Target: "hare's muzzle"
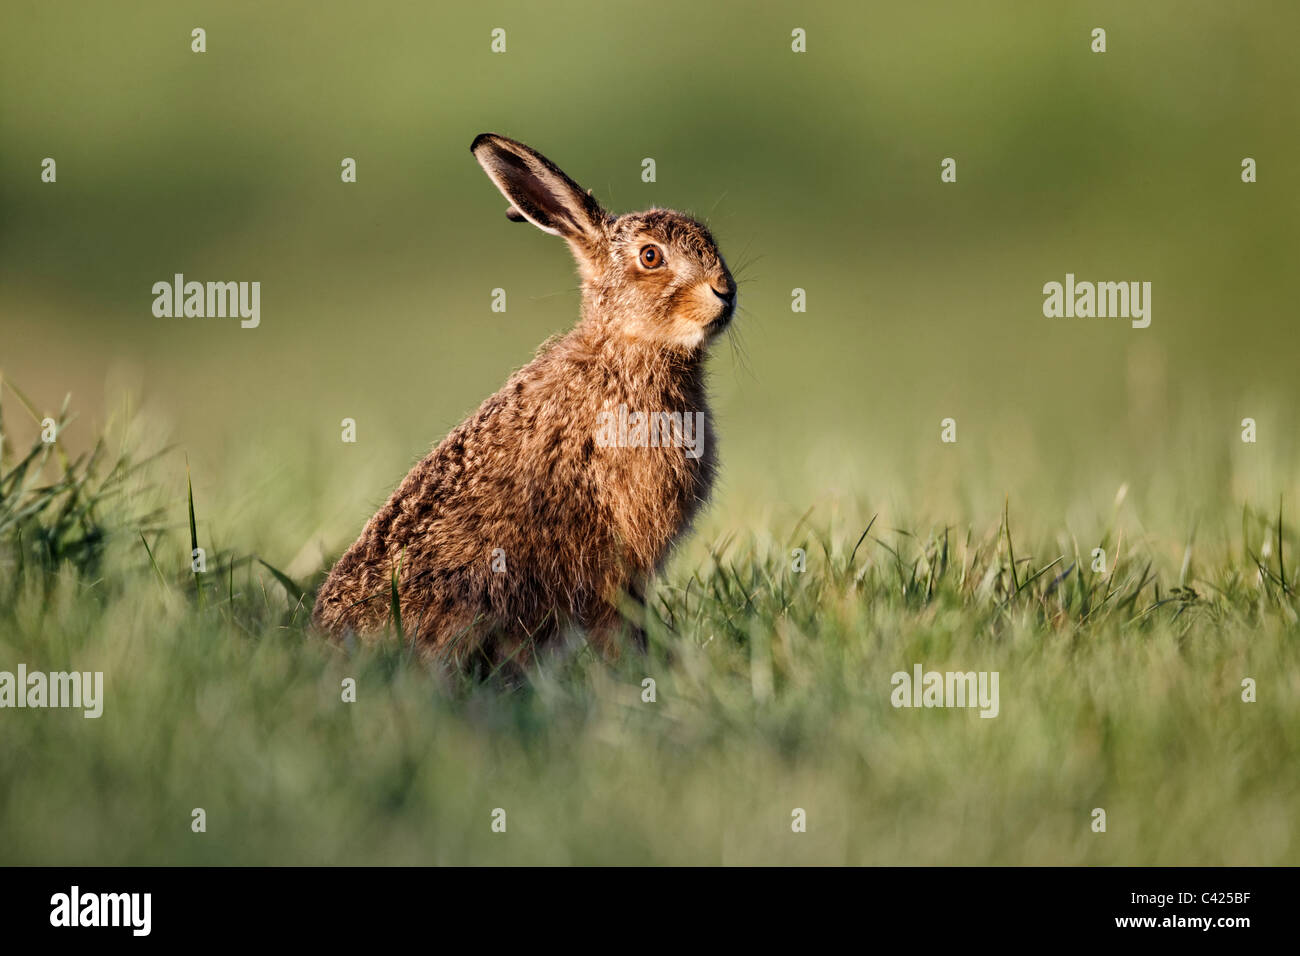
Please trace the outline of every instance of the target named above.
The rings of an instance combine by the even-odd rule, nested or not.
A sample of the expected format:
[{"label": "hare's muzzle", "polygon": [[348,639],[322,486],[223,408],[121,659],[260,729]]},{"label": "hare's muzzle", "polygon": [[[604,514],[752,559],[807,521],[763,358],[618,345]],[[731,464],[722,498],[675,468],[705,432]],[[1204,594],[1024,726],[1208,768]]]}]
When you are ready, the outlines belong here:
[{"label": "hare's muzzle", "polygon": [[736,283],[728,278],[724,283],[710,283],[711,291],[722,307],[720,314],[709,323],[710,329],[721,329],[729,323],[734,313],[737,293]]}]

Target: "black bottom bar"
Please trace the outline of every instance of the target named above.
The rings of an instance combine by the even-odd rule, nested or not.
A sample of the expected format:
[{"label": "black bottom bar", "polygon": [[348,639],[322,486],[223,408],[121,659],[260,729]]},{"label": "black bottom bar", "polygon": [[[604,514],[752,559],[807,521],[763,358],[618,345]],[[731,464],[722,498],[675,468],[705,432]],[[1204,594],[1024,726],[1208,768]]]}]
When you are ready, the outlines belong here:
[{"label": "black bottom bar", "polygon": [[1290,869],[1127,868],[1069,869],[914,868],[866,869],[603,870],[280,868],[11,868],[0,871],[0,932],[8,945],[16,940],[145,941],[237,942],[282,937],[301,943],[371,942],[399,932],[435,943],[450,930],[499,942],[503,934],[591,943],[595,931],[605,940],[657,942],[720,940],[732,946],[749,938],[769,945],[782,934],[846,934],[863,942],[901,935],[927,946],[937,941],[1005,941],[1100,938],[1234,943],[1260,931],[1282,932],[1297,873]]}]

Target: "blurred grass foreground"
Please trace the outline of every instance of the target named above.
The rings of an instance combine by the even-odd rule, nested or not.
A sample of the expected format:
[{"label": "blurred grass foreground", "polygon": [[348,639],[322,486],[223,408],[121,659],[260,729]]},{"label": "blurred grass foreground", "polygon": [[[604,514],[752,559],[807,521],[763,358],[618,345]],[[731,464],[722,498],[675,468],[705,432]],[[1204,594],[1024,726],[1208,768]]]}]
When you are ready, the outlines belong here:
[{"label": "blurred grass foreground", "polygon": [[[208,550],[206,572],[191,574],[188,491],[160,496],[147,477],[160,469],[133,465],[130,450],[68,458],[55,442],[7,450],[0,482],[0,657],[34,672],[103,672],[102,716],[66,709],[0,711],[0,859],[6,863],[706,863],[1295,864],[1297,857],[1297,572],[1295,523],[1250,508],[1177,544],[1147,531],[1122,499],[1088,531],[1102,556],[1056,521],[1007,511],[992,526],[897,526],[878,517],[852,530],[819,507],[795,519],[713,533],[679,560],[651,596],[650,652],[607,665],[578,642],[547,658],[512,687],[426,671],[394,635],[372,650],[329,644],[306,630],[311,592],[252,553],[213,544],[222,521],[197,506],[196,541]],[[914,670],[997,673],[999,697],[991,720],[968,708],[895,707],[896,674]]]}]

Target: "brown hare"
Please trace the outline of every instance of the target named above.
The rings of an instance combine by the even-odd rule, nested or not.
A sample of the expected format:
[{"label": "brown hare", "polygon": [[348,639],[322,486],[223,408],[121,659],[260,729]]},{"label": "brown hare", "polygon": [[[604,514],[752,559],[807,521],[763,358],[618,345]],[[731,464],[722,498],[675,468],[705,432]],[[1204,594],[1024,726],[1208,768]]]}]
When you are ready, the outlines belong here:
[{"label": "brown hare", "polygon": [[736,304],[736,285],[707,228],[681,213],[660,209],[614,216],[544,156],[517,141],[482,133],[471,144],[472,155],[511,204],[506,215],[567,240],[582,278],[582,317],[572,332],[543,344],[536,356],[413,468],[331,571],[318,593],[312,619],[323,631],[364,637],[384,628],[391,616],[394,575],[403,631],[426,656],[465,670],[526,661],[535,649],[560,634],[580,629],[601,653],[617,657],[622,604],[641,600],[646,579],[659,567],[708,496],[716,468],[716,445],[705,394],[704,361],[709,343],[730,323]]}]

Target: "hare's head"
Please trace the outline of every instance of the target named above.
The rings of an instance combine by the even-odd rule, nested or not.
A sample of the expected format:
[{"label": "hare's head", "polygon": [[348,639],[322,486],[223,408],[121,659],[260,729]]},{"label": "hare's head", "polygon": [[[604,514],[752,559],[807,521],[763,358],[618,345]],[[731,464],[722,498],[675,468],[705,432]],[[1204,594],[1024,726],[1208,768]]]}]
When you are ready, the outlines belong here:
[{"label": "hare's head", "polygon": [[676,211],[657,209],[617,216],[607,213],[598,202],[545,157],[525,145],[495,134],[480,134],[470,147],[476,159],[511,204],[506,216],[515,221],[528,221],[542,230],[566,239],[580,267],[588,321],[598,322],[631,339],[667,347],[695,349],[704,345],[729,324],[736,304],[736,285],[706,226]]}]

